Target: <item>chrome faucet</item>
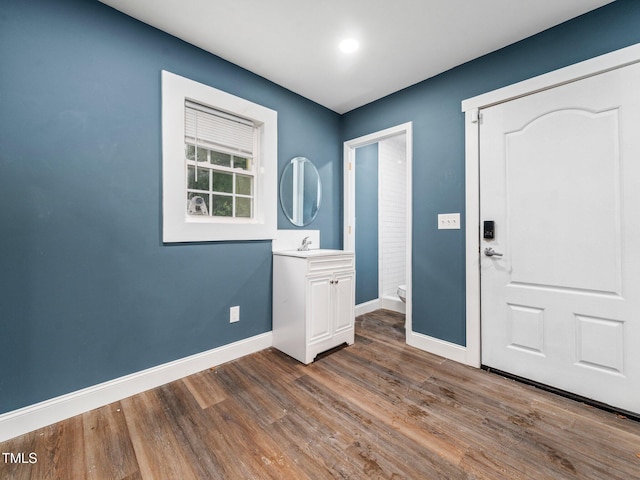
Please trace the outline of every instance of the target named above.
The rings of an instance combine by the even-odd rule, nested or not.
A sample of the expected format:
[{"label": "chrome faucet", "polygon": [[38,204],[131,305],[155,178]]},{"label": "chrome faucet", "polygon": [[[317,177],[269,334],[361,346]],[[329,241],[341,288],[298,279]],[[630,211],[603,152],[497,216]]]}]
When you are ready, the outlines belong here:
[{"label": "chrome faucet", "polygon": [[302,240],[302,244],[299,248],[298,246],[298,251],[307,251],[309,250],[309,246],[312,242],[313,241],[309,240],[309,236],[307,236]]}]

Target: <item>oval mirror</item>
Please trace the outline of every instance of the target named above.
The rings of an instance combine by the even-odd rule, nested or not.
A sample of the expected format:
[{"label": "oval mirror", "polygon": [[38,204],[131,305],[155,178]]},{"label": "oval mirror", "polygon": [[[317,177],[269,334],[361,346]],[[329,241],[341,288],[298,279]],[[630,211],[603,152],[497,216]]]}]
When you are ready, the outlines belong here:
[{"label": "oval mirror", "polygon": [[316,217],[319,210],[321,199],[321,184],[319,174],[314,164],[308,159],[304,157],[294,157],[287,165],[282,174],[280,182],[280,199],[283,210],[288,219],[296,226],[305,226],[312,222]]}]

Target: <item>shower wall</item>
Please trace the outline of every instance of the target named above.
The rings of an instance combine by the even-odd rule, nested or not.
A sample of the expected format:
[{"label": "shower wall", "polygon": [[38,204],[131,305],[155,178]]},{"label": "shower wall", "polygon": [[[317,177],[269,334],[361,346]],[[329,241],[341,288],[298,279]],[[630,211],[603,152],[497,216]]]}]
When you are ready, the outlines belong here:
[{"label": "shower wall", "polygon": [[406,284],[406,243],[407,229],[406,220],[407,206],[406,183],[407,179],[406,160],[406,135],[399,135],[379,142],[379,253],[380,295],[384,302],[385,298],[397,300],[397,286]]}]

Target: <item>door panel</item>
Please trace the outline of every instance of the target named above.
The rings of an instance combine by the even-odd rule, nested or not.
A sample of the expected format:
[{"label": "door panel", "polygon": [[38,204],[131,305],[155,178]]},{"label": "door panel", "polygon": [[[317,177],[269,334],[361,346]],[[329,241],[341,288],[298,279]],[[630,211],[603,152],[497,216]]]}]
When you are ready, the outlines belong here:
[{"label": "door panel", "polygon": [[319,342],[331,337],[332,333],[332,323],[333,314],[331,308],[331,293],[333,285],[331,283],[332,277],[329,273],[328,275],[316,275],[307,279],[307,328],[307,344]]},{"label": "door panel", "polygon": [[354,310],[355,301],[354,294],[354,272],[342,272],[335,274],[336,283],[335,286],[334,308],[335,306],[335,334],[353,328]]},{"label": "door panel", "polygon": [[[507,239],[511,252],[510,261],[513,268],[511,281],[562,288],[620,293],[620,205],[621,201],[618,146],[617,109],[594,114],[585,110],[570,109],[553,111],[535,119],[522,129],[505,134],[506,198],[507,217],[527,220],[508,223]],[[564,268],[539,268],[540,265],[562,265]]]},{"label": "door panel", "polygon": [[481,220],[495,220],[495,239],[481,239],[481,251],[490,247],[504,256],[481,256],[482,364],[499,369],[634,412],[640,412],[640,324],[640,134],[640,66],[632,65],[484,109],[480,137]]}]

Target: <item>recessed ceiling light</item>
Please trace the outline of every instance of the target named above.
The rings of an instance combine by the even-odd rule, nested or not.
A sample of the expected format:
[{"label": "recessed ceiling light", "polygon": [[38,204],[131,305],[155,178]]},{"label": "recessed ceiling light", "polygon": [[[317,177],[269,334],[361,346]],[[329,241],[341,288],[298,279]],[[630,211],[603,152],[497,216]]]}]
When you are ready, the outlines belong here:
[{"label": "recessed ceiling light", "polygon": [[344,53],[352,53],[358,50],[359,46],[359,45],[358,41],[352,38],[349,38],[342,41],[339,46],[340,50]]}]

